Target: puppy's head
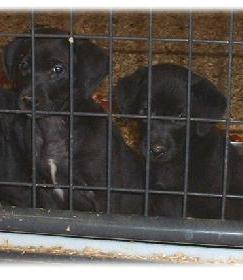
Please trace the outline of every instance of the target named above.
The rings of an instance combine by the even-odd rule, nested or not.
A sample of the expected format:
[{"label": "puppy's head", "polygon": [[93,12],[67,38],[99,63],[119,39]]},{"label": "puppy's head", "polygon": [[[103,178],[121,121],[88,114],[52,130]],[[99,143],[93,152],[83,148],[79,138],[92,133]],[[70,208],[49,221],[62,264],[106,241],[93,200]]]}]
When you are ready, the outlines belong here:
[{"label": "puppy's head", "polygon": [[[35,76],[34,75],[35,85],[36,107],[40,110],[52,110],[57,111],[68,110],[69,106],[70,84],[70,43],[68,39],[58,38],[35,38],[34,50]],[[101,48],[87,40],[75,40],[73,48],[73,76],[74,98],[77,102],[81,98],[90,98],[93,92],[108,72],[108,58]],[[5,66],[6,72],[9,78],[13,83],[19,94],[19,104],[22,109],[30,109],[32,105],[32,43],[30,38],[16,38],[6,46],[4,54]],[[38,33],[49,33],[56,34],[57,30],[41,28],[36,31]]]},{"label": "puppy's head", "polygon": [[[188,75],[188,71],[185,67],[167,64],[157,65],[152,67],[151,113],[152,116],[182,117],[186,117],[187,113]],[[163,162],[171,160],[177,155],[177,148],[185,142],[186,121],[179,121],[151,120],[151,143],[150,150],[152,159]],[[144,68],[138,70],[133,74],[120,80],[116,89],[116,99],[121,112],[124,114],[135,114],[147,116],[148,106],[148,69]],[[221,118],[225,111],[226,105],[225,97],[217,89],[211,82],[193,73],[192,72],[191,91],[191,117],[206,118],[210,118],[214,119]],[[191,135],[194,137],[203,137],[208,135],[214,125],[213,123],[199,122],[192,122],[191,129]],[[142,141],[141,146],[143,154],[146,155],[147,140],[147,119],[143,119],[141,122]]]}]

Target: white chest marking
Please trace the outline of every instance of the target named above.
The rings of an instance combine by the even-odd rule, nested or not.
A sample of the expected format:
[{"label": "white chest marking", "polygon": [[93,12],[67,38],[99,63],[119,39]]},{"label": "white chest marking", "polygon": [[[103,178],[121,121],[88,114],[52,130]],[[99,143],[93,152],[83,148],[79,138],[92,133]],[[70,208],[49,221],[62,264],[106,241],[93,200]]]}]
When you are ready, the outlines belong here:
[{"label": "white chest marking", "polygon": [[[48,159],[48,164],[50,167],[50,171],[52,182],[55,186],[57,184],[56,177],[57,170],[57,166],[54,160],[55,159]],[[54,192],[63,200],[64,200],[64,193],[63,189],[56,188],[55,190],[54,188]]]},{"label": "white chest marking", "polygon": [[57,184],[56,179],[56,177],[57,167],[55,162],[54,159],[48,159],[48,163],[50,167],[50,170],[52,182],[53,184]]}]

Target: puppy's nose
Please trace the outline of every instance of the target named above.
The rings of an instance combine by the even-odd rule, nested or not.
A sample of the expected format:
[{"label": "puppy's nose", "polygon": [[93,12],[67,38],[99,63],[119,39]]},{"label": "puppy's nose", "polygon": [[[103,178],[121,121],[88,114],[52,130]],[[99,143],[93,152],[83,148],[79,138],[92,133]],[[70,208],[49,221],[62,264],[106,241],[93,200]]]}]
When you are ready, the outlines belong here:
[{"label": "puppy's nose", "polygon": [[166,156],[167,152],[167,150],[166,146],[160,143],[155,143],[151,145],[151,147],[150,151],[153,155],[157,157]]},{"label": "puppy's nose", "polygon": [[30,96],[25,96],[21,97],[21,100],[27,105],[31,105],[32,103],[32,97]]}]

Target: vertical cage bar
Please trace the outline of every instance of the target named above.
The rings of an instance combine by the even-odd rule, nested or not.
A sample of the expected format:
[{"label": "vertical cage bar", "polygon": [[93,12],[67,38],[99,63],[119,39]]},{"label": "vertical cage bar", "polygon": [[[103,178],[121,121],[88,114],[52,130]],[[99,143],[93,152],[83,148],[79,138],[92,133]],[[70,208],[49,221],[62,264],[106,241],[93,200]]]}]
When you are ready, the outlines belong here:
[{"label": "vertical cage bar", "polygon": [[70,105],[69,128],[69,188],[69,210],[73,210],[73,118],[74,114],[73,101],[73,47],[74,43],[73,38],[73,13],[72,9],[71,9],[69,17],[70,23],[70,28],[69,33],[70,31],[69,37],[70,49],[69,47],[70,55],[69,53],[70,59],[70,67],[69,72],[70,70],[70,77],[69,75],[70,81],[69,88],[70,98],[69,107]]},{"label": "vertical cage bar", "polygon": [[32,57],[31,55],[32,63],[32,113],[32,162],[32,207],[36,209],[36,200],[37,202],[36,195],[36,117],[35,96],[35,17],[34,10],[32,10],[31,15],[31,51]]},{"label": "vertical cage bar", "polygon": [[186,128],[186,138],[185,165],[184,186],[183,208],[183,218],[185,218],[187,214],[187,208],[188,188],[188,181],[190,150],[190,125],[191,119],[190,121],[191,115],[191,78],[192,58],[192,46],[193,28],[193,24],[192,11],[189,11],[189,18],[188,49],[188,60],[189,58],[188,65],[188,76],[187,97],[187,107]]},{"label": "vertical cage bar", "polygon": [[150,175],[150,155],[151,135],[151,105],[152,85],[152,57],[153,43],[152,39],[153,21],[153,13],[151,9],[150,8],[149,15],[149,27],[148,42],[149,46],[148,55],[148,91],[147,102],[148,106],[147,123],[147,140],[146,161],[146,171],[145,192],[145,199],[144,212],[144,216],[148,216],[149,208],[149,195]]},{"label": "vertical cage bar", "polygon": [[226,132],[225,141],[224,162],[223,183],[223,193],[222,200],[221,217],[223,221],[225,218],[226,202],[226,198],[228,183],[228,167],[229,149],[229,145],[230,141],[229,136],[230,123],[231,113],[231,109],[232,87],[232,65],[233,47],[233,43],[234,21],[234,14],[232,9],[230,13],[229,31],[229,35],[228,54],[228,75],[227,79],[228,87],[227,106],[226,111]]},{"label": "vertical cage bar", "polygon": [[114,11],[110,10],[109,17],[109,98],[108,123],[108,139],[107,143],[108,147],[107,154],[107,202],[107,214],[110,214],[111,208],[111,190],[112,166],[111,162],[112,158],[112,103],[113,83],[113,12]]}]

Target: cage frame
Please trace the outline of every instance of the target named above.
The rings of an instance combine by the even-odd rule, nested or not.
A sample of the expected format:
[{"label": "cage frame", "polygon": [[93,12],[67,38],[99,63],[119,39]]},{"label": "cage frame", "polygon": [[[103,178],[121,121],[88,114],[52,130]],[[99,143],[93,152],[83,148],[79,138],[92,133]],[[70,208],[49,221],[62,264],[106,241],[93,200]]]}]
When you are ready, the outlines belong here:
[{"label": "cage frame", "polygon": [[[149,20],[149,28],[148,37],[134,36],[117,36],[113,34],[113,10],[109,10],[109,35],[78,35],[73,32],[73,12],[71,8],[70,15],[69,33],[65,34],[35,34],[35,11],[31,10],[31,33],[11,33],[1,32],[0,36],[31,38],[32,54],[35,54],[35,38],[41,38],[90,39],[107,40],[109,44],[109,108],[107,112],[101,113],[74,112],[73,99],[73,43],[70,43],[70,112],[37,111],[35,107],[35,55],[32,55],[32,110],[0,110],[0,114],[32,114],[32,183],[0,181],[0,185],[17,186],[23,186],[32,188],[32,209],[21,209],[9,207],[0,210],[0,231],[72,236],[95,238],[126,240],[140,240],[152,242],[157,242],[219,246],[243,247],[243,222],[225,220],[225,207],[227,198],[243,199],[243,195],[237,195],[227,194],[227,179],[230,124],[243,124],[243,120],[236,120],[230,118],[232,93],[231,94],[233,49],[234,45],[242,45],[243,41],[237,41],[233,39],[234,29],[234,10],[229,10],[229,40],[202,40],[193,38],[193,12],[188,10],[188,38],[153,38],[153,9],[148,10]],[[58,185],[58,188],[69,190],[69,211],[36,209],[37,188],[45,187],[50,188],[57,188],[52,184],[40,184],[36,182],[36,146],[35,141],[36,119],[38,115],[57,116],[68,116],[70,128],[69,135],[69,185]],[[192,60],[192,49],[194,44],[220,44],[228,46],[228,76],[227,105],[226,118],[216,119],[190,117],[190,111]],[[151,107],[152,68],[153,42],[188,43],[188,76],[187,99],[187,117],[151,116]],[[147,116],[131,114],[115,114],[112,109],[113,83],[113,40],[139,40],[148,42],[148,112]],[[149,150],[150,140],[151,120],[174,120],[186,122],[186,139],[185,162],[184,191],[179,191],[152,190],[149,188],[150,156]],[[190,145],[190,122],[208,122],[225,124],[226,130],[226,142],[224,154],[223,193],[203,193],[189,192],[188,187],[189,159]],[[123,119],[147,119],[147,132],[148,140],[146,162],[146,181],[144,189],[125,189],[113,187],[111,183],[111,174],[112,166],[111,162],[112,150],[112,121],[113,117]],[[73,120],[75,116],[84,117],[95,117],[106,118],[108,122],[107,173],[107,187],[85,186],[77,186],[73,184]],[[183,197],[183,219],[175,219],[163,217],[148,217],[149,194],[157,194],[178,195]],[[187,196],[213,197],[222,199],[221,220],[197,219],[187,219]],[[106,214],[94,213],[84,213],[73,211],[73,193],[75,189],[82,190],[101,190],[107,192],[107,210]],[[111,214],[110,208],[111,192],[119,192],[140,193],[144,195],[144,216]]]}]

